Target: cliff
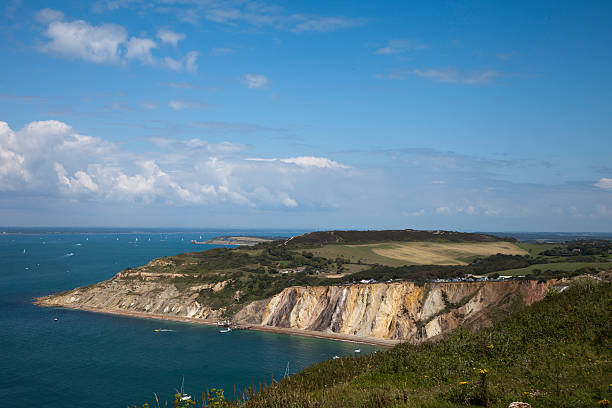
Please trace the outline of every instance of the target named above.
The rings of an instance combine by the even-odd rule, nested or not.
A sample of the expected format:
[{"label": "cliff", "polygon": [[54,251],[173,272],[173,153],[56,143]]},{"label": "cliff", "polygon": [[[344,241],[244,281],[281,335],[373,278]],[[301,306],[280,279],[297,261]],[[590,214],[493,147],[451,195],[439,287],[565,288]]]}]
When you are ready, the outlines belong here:
[{"label": "cliff", "polygon": [[[528,305],[543,298],[554,282],[518,281],[494,282],[428,283],[421,286],[407,282],[344,285],[336,286],[288,287],[271,298],[248,303],[234,315],[234,322],[245,324],[389,340],[419,342],[445,333],[459,326],[477,329],[491,324],[495,315],[521,305]],[[160,260],[155,260],[144,268],[124,271],[104,282],[37,299],[37,304],[44,306],[58,306],[114,313],[138,313],[154,317],[189,318],[193,321],[218,320],[227,312],[227,307],[213,308],[201,298],[202,291],[223,293],[230,280],[214,283],[176,286],[172,281],[176,274],[146,272],[152,267],[159,266]],[[240,298],[236,293],[233,300]]]},{"label": "cliff", "polygon": [[539,283],[535,281],[431,283],[420,286],[407,282],[346,285],[342,286],[298,287],[287,288],[268,301],[255,302],[238,312],[234,318],[237,322],[349,335],[372,338],[402,340],[418,342],[443,334],[459,326],[477,329],[491,325],[495,315],[506,312],[513,307],[528,305],[543,298],[548,290],[553,285],[553,281]]}]

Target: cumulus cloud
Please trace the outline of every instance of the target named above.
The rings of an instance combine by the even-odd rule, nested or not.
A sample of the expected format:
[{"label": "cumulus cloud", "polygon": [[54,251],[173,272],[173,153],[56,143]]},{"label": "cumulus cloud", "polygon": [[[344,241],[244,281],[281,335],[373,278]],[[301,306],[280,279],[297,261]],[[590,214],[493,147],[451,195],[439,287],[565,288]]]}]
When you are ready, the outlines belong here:
[{"label": "cumulus cloud", "polygon": [[598,182],[594,184],[597,187],[606,190],[612,190],[612,178],[601,178]]},{"label": "cumulus cloud", "polygon": [[181,59],[176,59],[169,57],[164,57],[164,65],[168,68],[175,71],[179,71],[196,72],[198,68],[197,61],[200,53],[196,51],[192,51],[188,53]]},{"label": "cumulus cloud", "polygon": [[152,53],[152,49],[157,48],[157,44],[153,40],[146,38],[141,38],[131,37],[125,46],[127,50],[125,56],[129,59],[131,58],[140,60],[142,63],[152,65],[154,60]]},{"label": "cumulus cloud", "polygon": [[[94,25],[82,20],[64,21],[62,12],[49,9],[44,9],[35,14],[36,20],[48,26],[44,34],[50,40],[39,47],[40,51],[65,58],[78,59],[100,64],[124,64],[130,60],[137,60],[146,65],[168,68],[177,71],[196,72],[198,68],[197,61],[200,52],[192,51],[177,59],[168,56],[156,58],[151,51],[160,47],[154,39],[143,37],[128,37],[128,31],[123,27],[116,24],[108,24]],[[180,40],[185,38],[186,35],[163,29],[156,34],[162,44],[167,44],[177,47]]]},{"label": "cumulus cloud", "polygon": [[126,42],[127,36],[126,30],[121,26],[114,24],[103,24],[99,26],[93,26],[82,20],[72,22],[56,21],[52,21],[49,25],[45,34],[51,41],[42,47],[43,51],[70,58],[78,58],[97,63],[114,63],[119,61],[121,57],[120,45]]},{"label": "cumulus cloud", "polygon": [[250,73],[243,76],[243,80],[244,80],[248,88],[253,89],[258,89],[267,87],[268,83],[268,78],[264,75],[258,74],[254,74]]},{"label": "cumulus cloud", "polygon": [[157,32],[157,37],[163,44],[167,44],[177,48],[178,42],[186,38],[185,34],[175,32],[171,30],[166,29],[162,29]]}]

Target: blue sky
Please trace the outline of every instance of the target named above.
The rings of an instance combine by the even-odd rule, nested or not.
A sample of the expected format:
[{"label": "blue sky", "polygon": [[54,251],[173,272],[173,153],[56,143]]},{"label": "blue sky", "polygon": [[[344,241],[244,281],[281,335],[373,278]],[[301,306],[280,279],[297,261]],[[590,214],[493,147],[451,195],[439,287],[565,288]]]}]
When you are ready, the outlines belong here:
[{"label": "blue sky", "polygon": [[0,15],[0,202],[0,226],[144,226],[294,228],[413,228],[506,231],[612,231],[612,46],[612,5],[608,2],[317,2],[268,2],[205,0],[176,0],[24,1],[6,1]]}]

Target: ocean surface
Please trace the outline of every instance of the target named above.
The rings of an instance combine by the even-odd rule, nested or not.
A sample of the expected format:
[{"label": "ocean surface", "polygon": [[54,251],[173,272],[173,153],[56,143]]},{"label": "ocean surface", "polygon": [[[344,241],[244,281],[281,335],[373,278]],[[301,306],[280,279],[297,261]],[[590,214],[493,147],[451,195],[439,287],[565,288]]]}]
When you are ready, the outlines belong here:
[{"label": "ocean surface", "polygon": [[[105,229],[46,231],[42,229],[5,229],[0,234],[0,384],[1,406],[60,408],[81,407],[124,407],[153,401],[154,391],[163,400],[171,401],[173,394],[184,378],[185,391],[197,397],[207,388],[223,388],[229,397],[233,397],[234,385],[239,391],[252,384],[270,383],[271,376],[282,378],[288,366],[291,374],[319,361],[350,354],[358,347],[364,355],[377,349],[372,346],[280,334],[243,331],[221,334],[215,327],[116,316],[64,309],[40,308],[30,302],[35,297],[105,280],[127,267],[137,267],[156,257],[207,249],[214,246],[190,244],[190,240],[208,239],[216,236],[242,234],[272,236],[293,236],[301,231],[165,231],[161,230],[117,231]],[[172,331],[155,332],[155,328]]]}]

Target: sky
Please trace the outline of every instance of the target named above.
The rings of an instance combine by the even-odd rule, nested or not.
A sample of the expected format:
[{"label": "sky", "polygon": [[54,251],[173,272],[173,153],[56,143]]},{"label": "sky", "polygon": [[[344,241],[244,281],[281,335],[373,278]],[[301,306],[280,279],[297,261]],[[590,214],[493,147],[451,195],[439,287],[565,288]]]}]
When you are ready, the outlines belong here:
[{"label": "sky", "polygon": [[421,2],[192,0],[5,1],[0,8],[0,226],[75,226],[330,229],[447,229],[469,231],[612,231],[612,3],[608,1],[571,2],[557,1],[425,1]]}]

